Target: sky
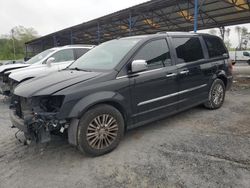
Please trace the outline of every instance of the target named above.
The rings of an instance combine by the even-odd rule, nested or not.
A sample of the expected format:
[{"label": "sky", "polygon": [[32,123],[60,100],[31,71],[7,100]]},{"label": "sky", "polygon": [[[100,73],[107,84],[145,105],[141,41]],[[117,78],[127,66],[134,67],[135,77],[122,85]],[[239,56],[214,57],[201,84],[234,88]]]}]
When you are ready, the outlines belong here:
[{"label": "sky", "polygon": [[[20,25],[27,27],[33,27],[39,34],[41,36],[66,28],[75,25],[100,17],[120,10],[126,8],[148,1],[149,0],[39,0],[0,0],[0,36],[4,34],[9,34],[10,30],[14,27]],[[234,47],[237,45],[237,35],[234,30],[234,27],[230,27],[231,29],[230,39]],[[245,24],[245,25],[250,32],[250,24]],[[209,32],[205,30],[204,32]]]}]

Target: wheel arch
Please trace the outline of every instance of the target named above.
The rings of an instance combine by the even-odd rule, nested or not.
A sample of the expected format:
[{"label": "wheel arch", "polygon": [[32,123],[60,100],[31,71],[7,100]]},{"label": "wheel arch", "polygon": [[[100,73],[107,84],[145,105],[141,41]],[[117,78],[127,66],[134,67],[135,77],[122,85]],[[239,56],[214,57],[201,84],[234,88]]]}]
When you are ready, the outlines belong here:
[{"label": "wheel arch", "polygon": [[94,107],[98,105],[105,104],[111,105],[119,111],[123,117],[124,121],[124,129],[126,132],[127,126],[128,114],[126,110],[124,98],[119,94],[112,92],[100,92],[102,93],[97,93],[82,99],[74,106],[70,113],[71,118],[72,117],[70,125],[68,131],[68,139],[69,143],[76,146],[77,144],[77,138],[78,126],[80,117],[84,115],[87,111]]},{"label": "wheel arch", "polygon": [[126,124],[127,120],[126,122],[127,118],[127,114],[123,106],[118,102],[114,100],[104,100],[100,101],[90,105],[85,109],[81,112],[81,116],[89,110],[99,105],[106,104],[111,106],[117,109],[121,114],[123,116],[125,128],[125,130],[127,126]]},{"label": "wheel arch", "polygon": [[217,73],[217,78],[222,80],[226,88],[227,86],[227,78],[226,74],[224,70],[221,70],[221,71]]},{"label": "wheel arch", "polygon": [[106,92],[100,92],[92,94],[83,98],[77,102],[72,109],[69,114],[69,117],[74,117],[79,118],[87,111],[97,105],[103,104],[107,104],[112,106],[118,110],[122,115],[124,119],[125,124],[128,117],[128,114],[126,109],[128,108],[128,104],[125,104],[128,102],[126,102],[124,97],[118,93],[109,91],[104,91]]}]

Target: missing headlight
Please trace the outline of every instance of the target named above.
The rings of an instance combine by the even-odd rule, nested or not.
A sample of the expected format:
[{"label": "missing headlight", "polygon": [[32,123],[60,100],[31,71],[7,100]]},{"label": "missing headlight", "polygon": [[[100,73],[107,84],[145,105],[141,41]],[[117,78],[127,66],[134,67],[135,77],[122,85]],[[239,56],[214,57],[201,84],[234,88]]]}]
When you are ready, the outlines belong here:
[{"label": "missing headlight", "polygon": [[64,97],[65,96],[46,96],[48,97],[44,97],[40,98],[40,100],[39,107],[40,107],[42,111],[47,112],[57,112],[59,111],[63,101]]}]

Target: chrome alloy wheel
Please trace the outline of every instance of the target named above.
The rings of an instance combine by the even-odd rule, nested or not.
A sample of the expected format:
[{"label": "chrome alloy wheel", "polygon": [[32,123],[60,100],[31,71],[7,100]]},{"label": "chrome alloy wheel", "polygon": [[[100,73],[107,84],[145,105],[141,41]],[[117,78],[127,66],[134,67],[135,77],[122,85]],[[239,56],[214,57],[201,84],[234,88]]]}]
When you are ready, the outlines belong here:
[{"label": "chrome alloy wheel", "polygon": [[224,93],[222,85],[218,84],[214,87],[214,88],[212,92],[212,99],[215,105],[219,105],[223,100],[223,97]]},{"label": "chrome alloy wheel", "polygon": [[89,124],[87,128],[87,140],[90,146],[94,149],[104,149],[111,145],[116,138],[117,136],[118,130],[118,126],[117,121],[115,118],[108,114],[103,114],[94,118]]}]

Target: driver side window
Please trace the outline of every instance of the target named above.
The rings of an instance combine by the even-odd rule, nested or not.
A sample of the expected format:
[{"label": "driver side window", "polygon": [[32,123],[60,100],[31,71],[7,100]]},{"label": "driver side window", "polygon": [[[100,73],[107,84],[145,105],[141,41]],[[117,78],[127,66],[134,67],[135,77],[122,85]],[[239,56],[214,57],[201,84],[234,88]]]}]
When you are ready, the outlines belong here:
[{"label": "driver side window", "polygon": [[159,40],[151,41],[141,48],[134,58],[134,60],[146,60],[147,64],[149,70],[160,68],[162,67],[171,65],[171,59],[169,49],[167,43],[165,39],[161,39]]},{"label": "driver side window", "polygon": [[57,52],[50,57],[56,58],[54,59],[56,60],[52,63],[56,63],[68,61],[73,61],[74,59],[74,54],[73,49],[64,49],[66,50],[62,50]]}]

